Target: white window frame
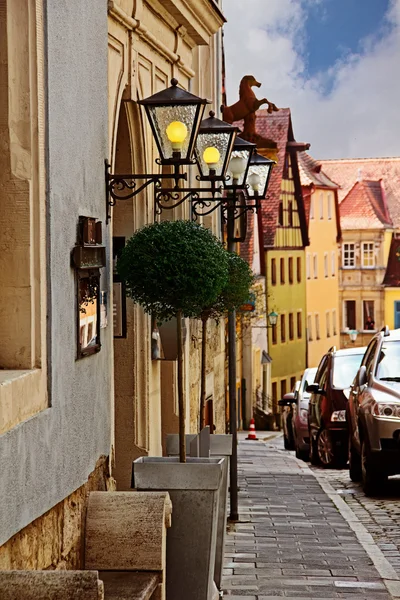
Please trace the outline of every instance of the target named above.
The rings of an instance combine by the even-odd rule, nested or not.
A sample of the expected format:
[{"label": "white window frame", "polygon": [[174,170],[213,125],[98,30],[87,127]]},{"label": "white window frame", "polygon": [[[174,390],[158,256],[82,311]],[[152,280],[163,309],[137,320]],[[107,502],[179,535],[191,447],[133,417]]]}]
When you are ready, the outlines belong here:
[{"label": "white window frame", "polygon": [[307,279],[311,279],[311,254],[309,253],[307,253],[306,258],[306,277]]},{"label": "white window frame", "polygon": [[[375,318],[376,304],[375,299],[363,299],[362,302],[361,311],[362,309],[362,323],[363,331],[376,331],[376,322]],[[366,302],[372,302],[373,304],[373,315],[372,315],[375,325],[373,330],[365,330],[364,327],[365,323],[364,322],[364,306]]]},{"label": "white window frame", "polygon": [[333,251],[331,253],[331,273],[332,277],[335,277],[336,275],[336,253],[337,252]]},{"label": "white window frame", "polygon": [[[375,257],[374,242],[368,242],[362,242],[361,253],[361,260],[362,268],[374,268],[375,266]],[[372,264],[365,264],[365,260],[364,249],[367,247],[369,247],[367,251],[369,255],[372,251],[372,255],[367,258],[372,258]],[[371,251],[371,247],[372,245],[372,249]]]},{"label": "white window frame", "polygon": [[343,324],[343,330],[345,331],[348,326],[347,325],[346,321],[347,313],[346,306],[346,302],[351,302],[349,301],[355,302],[355,327],[356,331],[358,329],[357,325],[358,321],[357,314],[358,307],[358,303],[356,298],[346,298],[343,302],[343,308],[342,306],[343,314],[342,312],[343,317],[343,321],[342,326]]},{"label": "white window frame", "polygon": [[320,192],[319,197],[319,216],[320,220],[323,220],[324,218],[324,196],[323,192]]},{"label": "white window frame", "polygon": [[[342,245],[342,265],[343,269],[348,269],[355,268],[356,264],[356,244],[353,242],[343,242]],[[352,246],[353,260],[352,264],[345,264],[346,259],[345,257],[346,251],[346,247],[349,247]],[[350,249],[348,249],[347,252],[350,252]]]},{"label": "white window frame", "polygon": [[328,256],[328,252],[325,252],[324,255],[324,274],[325,278],[328,278],[329,276],[329,269]]},{"label": "white window frame", "polygon": [[313,278],[316,279],[318,278],[318,255],[319,254],[315,253],[313,255]]}]

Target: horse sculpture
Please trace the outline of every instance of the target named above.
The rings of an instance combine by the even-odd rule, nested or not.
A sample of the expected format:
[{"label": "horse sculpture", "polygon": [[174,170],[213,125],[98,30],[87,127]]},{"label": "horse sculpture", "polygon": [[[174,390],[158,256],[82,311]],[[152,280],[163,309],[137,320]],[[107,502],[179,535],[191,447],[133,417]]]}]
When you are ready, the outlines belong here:
[{"label": "horse sculpture", "polygon": [[251,87],[260,87],[261,85],[252,75],[247,75],[242,78],[239,88],[239,101],[230,106],[221,106],[224,121],[230,123],[244,119],[243,137],[250,141],[256,136],[255,124],[256,118],[255,112],[264,104],[268,104],[267,112],[271,113],[279,110],[275,104],[271,102],[266,98],[261,99],[257,99]]}]

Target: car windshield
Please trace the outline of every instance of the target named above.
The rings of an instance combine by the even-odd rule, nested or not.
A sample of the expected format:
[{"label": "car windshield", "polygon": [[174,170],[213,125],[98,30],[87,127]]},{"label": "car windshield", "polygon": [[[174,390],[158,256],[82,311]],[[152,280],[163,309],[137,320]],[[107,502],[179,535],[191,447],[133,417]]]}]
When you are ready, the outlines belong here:
[{"label": "car windshield", "polygon": [[381,349],[376,370],[376,377],[381,380],[400,382],[400,341],[383,342]]},{"label": "car windshield", "polygon": [[312,384],[313,382],[314,384],[315,377],[317,370],[317,368],[313,368],[308,370],[307,371],[303,376],[302,385],[302,390],[303,398],[306,399],[310,398],[310,394],[306,390],[307,386]]},{"label": "car windshield", "polygon": [[360,366],[364,354],[349,354],[347,355],[336,356],[334,360],[333,375],[333,385],[335,388],[344,389],[350,386]]}]

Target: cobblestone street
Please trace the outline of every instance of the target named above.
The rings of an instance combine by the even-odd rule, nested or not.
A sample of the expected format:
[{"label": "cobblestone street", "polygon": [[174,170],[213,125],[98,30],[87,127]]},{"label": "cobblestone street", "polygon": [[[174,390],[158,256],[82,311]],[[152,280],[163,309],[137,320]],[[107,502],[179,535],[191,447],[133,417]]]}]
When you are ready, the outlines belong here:
[{"label": "cobblestone street", "polygon": [[279,598],[304,599],[350,598],[354,600],[380,600],[400,597],[398,577],[396,571],[400,565],[394,522],[399,510],[396,506],[394,495],[398,483],[392,483],[390,500],[369,500],[364,497],[359,487],[351,483],[346,471],[324,471],[320,469],[310,469],[307,463],[295,459],[294,453],[283,450],[283,441],[280,436],[265,442],[251,442],[242,440],[239,445],[239,506],[240,522],[230,527],[227,538],[224,592],[230,599],[253,600],[271,600]]}]

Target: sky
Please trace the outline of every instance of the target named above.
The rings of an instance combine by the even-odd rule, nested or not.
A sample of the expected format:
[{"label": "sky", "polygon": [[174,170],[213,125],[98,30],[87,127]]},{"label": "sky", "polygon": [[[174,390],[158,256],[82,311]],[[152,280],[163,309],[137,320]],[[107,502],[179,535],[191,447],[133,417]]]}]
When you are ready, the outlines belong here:
[{"label": "sky", "polygon": [[244,75],[254,75],[263,87],[254,89],[258,98],[266,97],[278,106],[291,108],[294,132],[296,140],[311,143],[310,153],[316,158],[332,158],[400,156],[400,0],[223,0],[223,12],[228,21],[224,28],[227,100],[229,105],[237,101],[239,82]]}]

